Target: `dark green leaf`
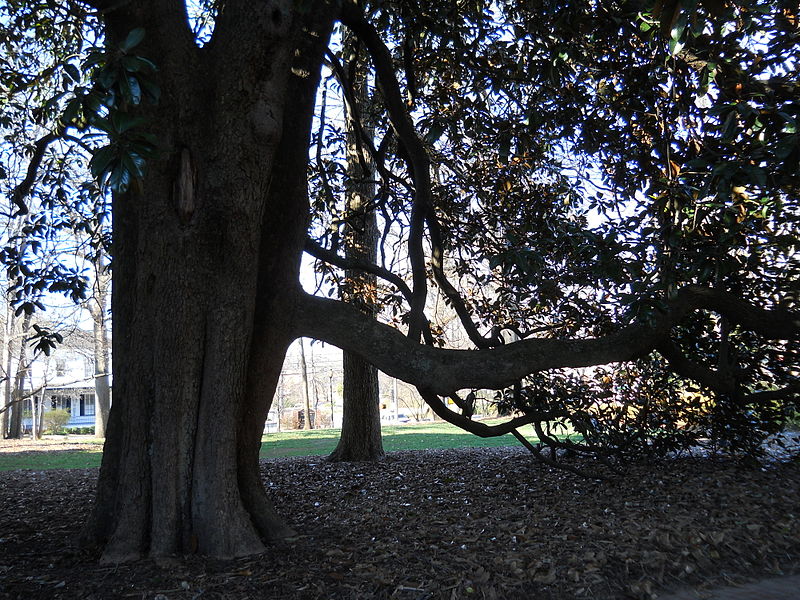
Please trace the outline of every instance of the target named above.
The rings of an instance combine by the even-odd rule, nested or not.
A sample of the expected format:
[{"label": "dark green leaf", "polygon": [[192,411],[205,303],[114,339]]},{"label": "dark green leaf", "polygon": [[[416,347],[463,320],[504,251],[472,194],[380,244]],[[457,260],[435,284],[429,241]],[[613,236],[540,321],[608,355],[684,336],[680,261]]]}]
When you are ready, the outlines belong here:
[{"label": "dark green leaf", "polygon": [[76,66],[71,63],[64,63],[64,70],[75,83],[80,83],[81,79],[81,75],[79,71]]},{"label": "dark green leaf", "polygon": [[434,120],[425,136],[425,141],[429,144],[434,144],[441,137],[444,132],[446,127],[445,123],[439,120]]},{"label": "dark green leaf", "polygon": [[140,56],[125,56],[120,59],[120,61],[124,69],[130,73],[137,73],[143,71],[153,71],[157,69],[154,63]]},{"label": "dark green leaf", "polygon": [[136,77],[132,76],[127,76],[121,79],[123,95],[128,102],[134,105],[138,105],[141,101],[141,88]]},{"label": "dark green leaf", "polygon": [[123,51],[127,52],[135,47],[143,40],[145,36],[145,32],[144,28],[136,28],[131,31],[126,38],[120,45],[120,47]]},{"label": "dark green leaf", "polygon": [[120,163],[112,170],[108,180],[108,184],[111,190],[118,193],[123,193],[129,188],[131,180],[131,174],[125,166]]},{"label": "dark green leaf", "polygon": [[116,150],[114,146],[109,145],[95,151],[89,164],[91,173],[95,178],[100,179],[108,170],[110,165],[116,157]]},{"label": "dark green leaf", "polygon": [[113,113],[111,116],[111,120],[113,124],[113,129],[117,134],[122,134],[139,125],[146,121],[141,117],[134,116],[128,113],[119,111]]},{"label": "dark green leaf", "polygon": [[62,116],[61,121],[64,125],[73,125],[77,119],[83,105],[81,98],[73,98],[67,105]]},{"label": "dark green leaf", "polygon": [[103,67],[99,72],[96,77],[97,83],[105,89],[111,89],[116,83],[118,78],[116,70],[108,67]]}]

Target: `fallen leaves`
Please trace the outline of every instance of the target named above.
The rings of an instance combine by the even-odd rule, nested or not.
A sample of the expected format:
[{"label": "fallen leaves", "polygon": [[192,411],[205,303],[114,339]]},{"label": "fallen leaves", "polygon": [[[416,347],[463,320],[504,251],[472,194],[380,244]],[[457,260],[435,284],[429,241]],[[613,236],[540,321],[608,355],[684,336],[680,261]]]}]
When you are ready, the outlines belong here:
[{"label": "fallen leaves", "polygon": [[626,598],[653,600],[662,590],[702,581],[714,581],[780,570],[800,559],[800,525],[796,500],[800,493],[800,469],[797,464],[776,465],[767,470],[745,470],[735,464],[709,460],[672,460],[657,466],[632,466],[623,478],[601,483],[544,467],[519,450],[498,448],[393,453],[377,464],[328,464],[316,458],[280,459],[262,463],[262,473],[278,509],[301,535],[292,542],[270,547],[265,555],[233,561],[215,561],[196,556],[115,567],[99,567],[95,556],[73,546],[89,508],[97,471],[4,472],[0,496],[0,598],[154,598],[181,599],[298,598],[421,599],[458,598]]}]

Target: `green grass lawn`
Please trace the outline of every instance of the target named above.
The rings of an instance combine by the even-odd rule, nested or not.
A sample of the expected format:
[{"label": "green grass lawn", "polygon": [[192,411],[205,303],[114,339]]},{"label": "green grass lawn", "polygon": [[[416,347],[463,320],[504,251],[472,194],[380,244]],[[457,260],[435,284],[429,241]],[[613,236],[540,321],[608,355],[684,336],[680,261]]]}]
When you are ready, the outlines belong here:
[{"label": "green grass lawn", "polygon": [[[386,425],[382,426],[383,446],[386,451],[457,448],[466,447],[491,447],[515,445],[519,443],[510,434],[493,438],[479,438],[448,423],[421,423],[402,425]],[[341,429],[322,429],[307,431],[293,431],[265,434],[262,438],[261,458],[310,455],[327,455],[334,449],[341,433]]]},{"label": "green grass lawn", "polygon": [[20,469],[40,470],[57,469],[79,469],[99,467],[102,455],[102,445],[91,446],[87,445],[87,450],[60,450],[25,452],[6,452],[0,453],[0,471],[4,471]]},{"label": "green grass lawn", "polygon": [[[517,445],[516,440],[509,434],[494,438],[480,438],[447,423],[421,423],[402,425],[384,425],[382,429],[384,449],[388,452],[403,450],[438,449],[469,447],[492,447]],[[80,450],[59,450],[57,445],[47,451],[13,452],[0,452],[0,471],[20,469],[41,470],[54,469],[91,468],[99,466],[102,454],[102,442],[94,438],[74,438],[70,436],[69,440],[86,445]],[[307,431],[291,431],[265,434],[262,439],[261,458],[267,458],[329,454],[336,447],[341,429],[322,429]]]}]

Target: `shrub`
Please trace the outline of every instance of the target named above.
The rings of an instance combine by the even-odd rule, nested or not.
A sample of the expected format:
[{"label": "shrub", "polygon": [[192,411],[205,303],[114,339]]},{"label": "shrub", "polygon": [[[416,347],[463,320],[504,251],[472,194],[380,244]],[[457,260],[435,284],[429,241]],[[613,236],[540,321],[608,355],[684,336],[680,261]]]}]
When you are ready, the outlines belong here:
[{"label": "shrub", "polygon": [[43,418],[44,429],[54,434],[65,433],[65,425],[70,421],[70,411],[62,409],[58,409],[56,410],[48,411],[44,413]]},{"label": "shrub", "polygon": [[75,434],[94,435],[96,429],[92,426],[85,427],[80,427],[70,428],[68,432]]}]

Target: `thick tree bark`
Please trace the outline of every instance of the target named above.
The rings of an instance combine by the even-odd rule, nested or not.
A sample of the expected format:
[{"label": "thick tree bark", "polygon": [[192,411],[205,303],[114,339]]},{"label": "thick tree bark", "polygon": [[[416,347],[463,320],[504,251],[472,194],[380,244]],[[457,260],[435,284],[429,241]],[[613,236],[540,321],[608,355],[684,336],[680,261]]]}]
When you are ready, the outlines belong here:
[{"label": "thick tree bark", "polygon": [[[366,81],[368,73],[365,57],[358,57],[358,42],[352,34],[345,38],[346,55],[356,55],[358,63],[353,70],[352,96],[357,106],[350,106],[347,133],[347,173],[349,182],[346,194],[346,214],[348,222],[345,233],[345,256],[347,260],[376,262],[379,233],[375,214],[370,206],[375,196],[374,167],[362,141],[356,122],[360,117],[363,131],[370,136],[372,132],[370,109]],[[378,370],[358,354],[344,350],[343,355],[343,419],[340,440],[328,459],[332,461],[369,461],[384,457],[380,420]],[[364,314],[374,319],[377,311],[377,277],[358,270],[348,269],[346,273],[341,297],[356,306]]]},{"label": "thick tree bark", "polygon": [[258,454],[263,427],[288,343],[292,341],[290,291],[296,289],[307,207],[298,184],[305,180],[304,165],[296,160],[295,144],[306,148],[321,56],[336,8],[320,2],[313,13],[293,14],[290,2],[227,2],[219,16],[212,43],[197,49],[187,26],[182,2],[154,0],[127,3],[108,13],[107,40],[112,45],[138,25],[148,33],[138,51],[158,64],[161,98],[157,110],[146,113],[148,128],[159,137],[160,157],[148,163],[147,178],[114,197],[114,285],[111,298],[115,317],[113,347],[115,399],[112,407],[95,508],[85,537],[104,545],[104,560],[115,561],[192,551],[224,558],[263,551],[263,540],[291,534],[268,503],[259,475]]},{"label": "thick tree bark", "polygon": [[343,420],[341,436],[336,448],[328,458],[332,461],[369,461],[376,460],[384,456],[381,434],[378,397],[379,391],[377,369],[356,354],[349,352],[343,352],[343,363],[344,384],[343,391]]}]

